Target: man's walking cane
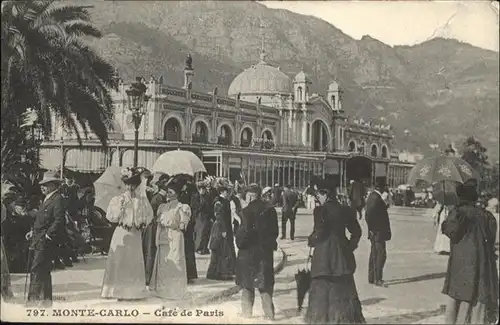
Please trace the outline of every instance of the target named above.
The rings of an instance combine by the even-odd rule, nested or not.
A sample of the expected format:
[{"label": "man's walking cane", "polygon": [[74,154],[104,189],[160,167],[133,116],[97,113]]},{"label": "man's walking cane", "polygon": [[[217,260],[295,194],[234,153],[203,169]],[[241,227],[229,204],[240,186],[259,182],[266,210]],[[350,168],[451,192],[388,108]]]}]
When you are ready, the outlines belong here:
[{"label": "man's walking cane", "polygon": [[31,266],[32,258],[31,257],[32,253],[31,244],[28,251],[28,259],[26,264],[27,266],[25,278],[24,296],[24,300],[26,303],[27,299],[27,292],[28,276],[31,272]]}]

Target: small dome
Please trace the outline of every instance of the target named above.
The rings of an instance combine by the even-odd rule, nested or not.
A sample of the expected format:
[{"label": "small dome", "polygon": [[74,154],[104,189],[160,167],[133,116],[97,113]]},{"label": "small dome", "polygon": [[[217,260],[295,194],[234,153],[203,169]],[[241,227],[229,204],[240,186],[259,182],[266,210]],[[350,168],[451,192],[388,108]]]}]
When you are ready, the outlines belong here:
[{"label": "small dome", "polygon": [[329,85],[329,91],[337,91],[339,90],[339,86],[337,82],[336,81],[332,81]]},{"label": "small dome", "polygon": [[228,90],[228,96],[236,96],[240,92],[242,96],[247,95],[265,95],[288,94],[292,93],[291,81],[289,77],[278,68],[270,65],[264,61],[266,55],[262,54],[260,62],[246,69],[237,76],[232,82]]},{"label": "small dome", "polygon": [[295,76],[294,81],[297,82],[310,82],[310,78],[308,76],[304,71],[301,71]]}]

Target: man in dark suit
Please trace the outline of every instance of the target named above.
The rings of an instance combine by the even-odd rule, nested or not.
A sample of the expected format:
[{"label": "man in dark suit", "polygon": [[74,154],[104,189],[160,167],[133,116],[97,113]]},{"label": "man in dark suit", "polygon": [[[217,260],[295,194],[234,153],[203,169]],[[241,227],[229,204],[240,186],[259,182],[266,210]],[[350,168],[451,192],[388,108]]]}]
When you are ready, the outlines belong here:
[{"label": "man in dark suit", "polygon": [[369,232],[368,238],[371,243],[371,250],[369,260],[369,283],[374,284],[377,286],[386,287],[383,280],[383,270],[386,260],[386,241],[391,240],[391,228],[386,204],[382,197],[382,192],[385,186],[384,180],[378,180],[375,189],[370,194],[367,201],[365,216]]},{"label": "man in dark suit", "polygon": [[35,220],[33,228],[31,232],[27,234],[27,239],[31,238],[31,244],[30,248],[32,256],[30,272],[30,284],[28,298],[28,305],[48,307],[52,306],[52,282],[51,275],[53,254],[56,248],[55,243],[62,231],[65,223],[65,201],[59,190],[61,181],[56,173],[50,171],[45,173],[44,178],[40,182],[41,188],[45,198],[35,215]]},{"label": "man in dark suit", "polygon": [[366,193],[366,189],[364,185],[361,181],[357,180],[351,180],[350,184],[349,193],[349,198],[351,203],[351,207],[357,211],[360,221],[362,218],[362,210],[365,205],[365,201],[364,203]]},{"label": "man in dark suit", "polygon": [[279,233],[277,214],[275,208],[271,205],[261,200],[261,188],[256,184],[252,184],[247,190],[246,200],[250,203],[241,211],[242,223],[235,236],[237,245],[239,249],[238,254],[236,272],[236,284],[242,286],[242,315],[245,317],[251,317],[255,298],[255,289],[259,289],[266,320],[274,320],[275,310],[272,297],[275,283],[274,274],[273,259],[274,251],[277,250],[277,240]]},{"label": "man in dark suit", "polygon": [[282,230],[281,239],[286,239],[286,228],[288,220],[290,221],[290,239],[294,241],[295,227],[295,219],[297,210],[298,196],[296,193],[291,190],[290,185],[286,185],[283,192],[282,197],[283,206],[282,209]]}]

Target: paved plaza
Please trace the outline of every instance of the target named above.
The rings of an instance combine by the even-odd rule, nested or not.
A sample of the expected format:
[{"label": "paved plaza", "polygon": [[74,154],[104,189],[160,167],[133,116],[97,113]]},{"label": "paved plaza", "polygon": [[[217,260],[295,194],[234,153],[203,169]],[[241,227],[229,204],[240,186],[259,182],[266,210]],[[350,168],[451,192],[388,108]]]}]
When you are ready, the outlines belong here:
[{"label": "paved plaza", "polygon": [[[442,306],[445,300],[441,292],[448,257],[435,254],[432,250],[436,230],[428,210],[415,210],[400,208],[391,208],[390,215],[394,238],[387,245],[388,257],[383,276],[389,288],[381,288],[368,284],[367,277],[369,246],[365,221],[361,222],[363,233],[359,247],[356,252],[357,266],[355,278],[367,323],[382,324],[411,323],[442,323],[444,310]],[[128,317],[129,321],[168,322],[263,323],[260,299],[257,294],[254,310],[254,318],[249,320],[242,319],[237,315],[240,307],[240,295],[235,288],[234,282],[208,281],[205,277],[209,256],[198,256],[197,265],[200,279],[189,287],[193,297],[191,301],[174,302],[162,301],[153,297],[145,301],[121,303],[99,299],[101,283],[105,265],[105,257],[87,257],[87,263],[82,262],[70,269],[53,272],[55,302],[53,308],[109,308],[138,309],[141,315]],[[296,313],[296,288],[294,275],[300,267],[304,269],[308,252],[307,237],[311,231],[313,222],[311,211],[302,210],[297,217],[296,241],[280,240],[280,249],[284,251],[286,255],[282,270],[277,274],[275,290],[276,323],[302,323],[303,316]],[[13,288],[18,304],[22,301],[25,277],[21,274],[13,274]],[[2,313],[16,310],[27,321],[26,311],[18,305],[2,305]],[[275,253],[275,266],[282,262],[282,251]],[[117,318],[99,316],[98,321],[111,322]],[[184,309],[186,316],[174,316],[175,312],[181,313]],[[186,314],[190,311],[194,314],[190,317]],[[304,307],[308,305],[306,296]],[[47,316],[47,322],[52,318]]]}]

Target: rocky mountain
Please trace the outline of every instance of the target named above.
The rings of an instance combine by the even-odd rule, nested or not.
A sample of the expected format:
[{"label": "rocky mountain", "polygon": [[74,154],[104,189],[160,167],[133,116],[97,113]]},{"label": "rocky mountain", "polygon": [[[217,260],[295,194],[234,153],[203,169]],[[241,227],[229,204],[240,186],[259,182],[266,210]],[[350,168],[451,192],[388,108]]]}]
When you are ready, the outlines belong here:
[{"label": "rocky mountain", "polygon": [[478,48],[450,39],[433,39],[415,46],[401,46],[391,47],[369,36],[356,41],[334,26],[320,19],[283,10],[270,9],[256,2],[236,1],[127,1],[67,0],[80,4],[93,4],[92,13],[96,24],[104,30],[106,36],[93,43],[96,49],[117,66],[124,79],[131,79],[137,75],[163,75],[166,83],[180,86],[183,82],[182,71],[186,54],[192,53],[195,72],[194,89],[209,92],[216,86],[224,94],[232,79],[241,71],[259,60],[262,33],[270,62],[292,77],[303,68],[313,81],[312,91],[324,94],[330,81],[335,78],[344,89],[344,108],[351,117],[381,118],[395,127],[397,147],[427,152],[431,143],[437,143],[443,146],[452,141],[458,144],[469,135],[474,135],[487,147],[493,160],[498,158],[499,53]]}]

